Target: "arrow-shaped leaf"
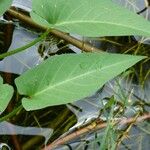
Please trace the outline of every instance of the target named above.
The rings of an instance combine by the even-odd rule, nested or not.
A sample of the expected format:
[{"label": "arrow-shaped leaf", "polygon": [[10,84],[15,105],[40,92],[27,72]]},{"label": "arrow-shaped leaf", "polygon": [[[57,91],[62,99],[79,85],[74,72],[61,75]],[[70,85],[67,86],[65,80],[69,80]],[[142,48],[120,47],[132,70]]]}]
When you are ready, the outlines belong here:
[{"label": "arrow-shaped leaf", "polygon": [[150,22],[145,19],[114,3],[110,0],[32,0],[33,6],[33,10],[31,13],[32,19],[38,23],[47,27],[52,28],[58,29],[62,31],[72,33],[76,33],[82,35],[91,37],[102,36],[128,35],[137,35],[150,36]]},{"label": "arrow-shaped leaf", "polygon": [[2,113],[6,108],[13,95],[13,91],[14,93],[13,87],[7,84],[3,84],[3,80],[1,76],[0,78],[0,113]]},{"label": "arrow-shaped leaf", "polygon": [[87,96],[91,95],[109,80],[116,76],[139,61],[145,57],[141,56],[134,56],[117,54],[97,53],[86,53],[82,54],[71,54],[56,56],[51,57],[38,66],[33,69],[26,72],[15,80],[19,93],[28,97],[22,99],[22,104],[26,110],[31,110],[40,109],[49,106],[62,104],[69,103]]}]

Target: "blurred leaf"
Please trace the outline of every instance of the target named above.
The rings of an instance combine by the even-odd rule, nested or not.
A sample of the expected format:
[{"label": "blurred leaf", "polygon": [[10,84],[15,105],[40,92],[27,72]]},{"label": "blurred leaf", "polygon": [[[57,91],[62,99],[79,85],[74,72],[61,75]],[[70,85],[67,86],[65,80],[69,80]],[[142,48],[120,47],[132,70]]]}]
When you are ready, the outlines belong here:
[{"label": "blurred leaf", "polygon": [[4,13],[10,6],[12,4],[12,0],[0,0],[0,15],[1,17]]},{"label": "blurred leaf", "polygon": [[15,80],[19,93],[29,97],[23,98],[22,103],[26,110],[31,110],[40,109],[48,106],[64,104],[72,102],[92,94],[102,86],[109,80],[116,76],[139,61],[145,57],[141,56],[136,56],[116,54],[98,53],[84,53],[82,54],[69,54],[57,56],[57,55],[51,57],[38,66],[32,69],[27,71]]},{"label": "blurred leaf", "polygon": [[6,108],[13,95],[14,89],[13,91],[13,87],[7,84],[3,84],[3,80],[1,76],[0,78],[0,112],[2,113]]},{"label": "blurred leaf", "polygon": [[99,36],[132,35],[137,35],[150,36],[150,24],[147,20],[114,3],[110,0],[41,0],[32,0],[33,7],[32,9],[31,16],[34,21],[49,28],[54,28],[68,33],[75,33],[86,36],[93,37]]},{"label": "blurred leaf", "polygon": [[108,102],[106,104],[103,109],[107,109],[112,107],[114,105],[115,101],[114,96],[110,97]]}]

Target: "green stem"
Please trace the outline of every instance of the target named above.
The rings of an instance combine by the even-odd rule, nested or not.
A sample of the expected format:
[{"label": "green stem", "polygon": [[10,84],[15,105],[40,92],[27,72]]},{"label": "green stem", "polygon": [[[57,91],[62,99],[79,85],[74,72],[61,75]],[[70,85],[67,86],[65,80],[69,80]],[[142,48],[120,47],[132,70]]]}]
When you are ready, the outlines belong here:
[{"label": "green stem", "polygon": [[14,54],[18,53],[25,50],[30,47],[31,47],[42,40],[43,39],[50,33],[50,30],[48,30],[39,37],[30,43],[29,43],[24,46],[18,48],[10,51],[2,54],[0,55],[0,59],[2,59],[8,56],[10,56]]},{"label": "green stem", "polygon": [[0,118],[0,122],[5,121],[9,119],[15,115],[16,115],[17,112],[23,109],[23,106],[21,105],[15,109],[11,112],[3,117]]}]

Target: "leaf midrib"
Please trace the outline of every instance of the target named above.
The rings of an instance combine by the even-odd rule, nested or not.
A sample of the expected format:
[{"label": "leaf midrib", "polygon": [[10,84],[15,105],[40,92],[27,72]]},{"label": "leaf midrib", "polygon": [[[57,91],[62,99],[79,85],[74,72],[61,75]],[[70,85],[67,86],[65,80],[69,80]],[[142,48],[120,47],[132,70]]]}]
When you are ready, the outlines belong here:
[{"label": "leaf midrib", "polygon": [[[63,83],[67,84],[65,83],[72,81],[81,77],[83,77],[98,71],[98,70],[102,70],[101,71],[105,69],[110,68],[116,65],[121,64],[126,62],[127,60],[124,61],[120,62],[122,63],[118,62],[114,64],[112,64],[108,66],[106,66],[102,68],[97,69],[97,68],[93,70],[80,75],[74,77],[70,79],[67,79],[63,81],[53,85],[54,86],[47,86],[49,87],[42,90],[39,92],[38,92],[31,96],[31,97],[34,96],[40,95],[40,94],[45,92],[45,91],[53,89],[59,86],[60,85],[65,84]],[[131,62],[130,61],[132,62],[133,61],[131,60],[127,62]]]},{"label": "leaf midrib", "polygon": [[57,27],[66,26],[72,24],[78,24],[82,23],[87,24],[95,24],[95,23],[99,24],[103,24],[106,25],[104,24],[108,25],[108,23],[111,27],[112,25],[115,26],[121,26],[127,28],[133,29],[134,30],[138,30],[139,31],[148,33],[148,31],[142,30],[138,28],[133,28],[135,27],[127,25],[116,23],[118,24],[114,23],[107,22],[97,21],[93,21],[89,20],[91,21],[86,20],[82,21],[78,20],[74,21],[67,22],[69,21],[63,21],[65,22],[53,24],[54,28],[56,26]]}]

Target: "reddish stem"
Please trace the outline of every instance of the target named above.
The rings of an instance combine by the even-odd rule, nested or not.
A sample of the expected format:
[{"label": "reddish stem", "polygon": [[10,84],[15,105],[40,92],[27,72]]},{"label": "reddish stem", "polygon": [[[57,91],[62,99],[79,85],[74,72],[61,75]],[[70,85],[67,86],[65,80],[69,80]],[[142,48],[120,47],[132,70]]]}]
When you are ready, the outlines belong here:
[{"label": "reddish stem", "polygon": [[[59,146],[69,142],[70,141],[80,136],[89,132],[90,131],[95,132],[93,131],[99,130],[106,127],[107,125],[106,121],[104,124],[104,122],[102,123],[101,121],[97,121],[97,122],[92,123],[88,125],[83,128],[79,129],[76,131],[67,135],[64,137],[57,139],[53,142],[42,149],[43,150],[51,150]],[[131,123],[135,123],[133,122],[137,123],[140,122],[144,120],[150,119],[150,113],[146,113],[148,114],[143,114],[145,115],[141,116],[136,119],[135,118],[135,117],[123,119],[119,119],[118,121],[115,121],[115,124],[124,125]]]}]

